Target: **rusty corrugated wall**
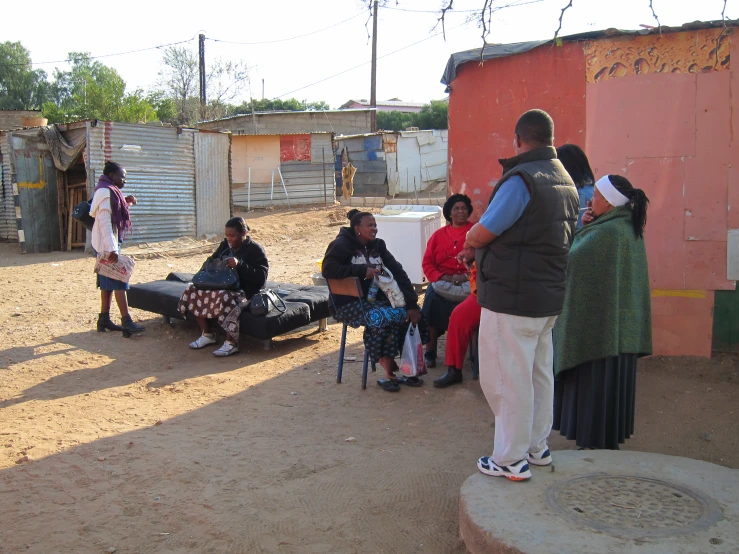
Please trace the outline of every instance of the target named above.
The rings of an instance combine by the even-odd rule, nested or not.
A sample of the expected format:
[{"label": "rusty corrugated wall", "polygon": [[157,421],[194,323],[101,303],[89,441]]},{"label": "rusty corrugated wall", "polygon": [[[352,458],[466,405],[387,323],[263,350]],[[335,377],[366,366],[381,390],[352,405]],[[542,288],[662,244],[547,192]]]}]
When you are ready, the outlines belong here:
[{"label": "rusty corrugated wall", "polygon": [[88,184],[90,196],[102,172],[106,160],[114,161],[126,168],[128,174],[125,193],[136,196],[138,204],[131,209],[134,234],[126,239],[130,244],[171,240],[183,236],[196,237],[196,209],[194,131],[167,127],[107,122],[99,122],[94,126],[90,122],[88,144]]}]

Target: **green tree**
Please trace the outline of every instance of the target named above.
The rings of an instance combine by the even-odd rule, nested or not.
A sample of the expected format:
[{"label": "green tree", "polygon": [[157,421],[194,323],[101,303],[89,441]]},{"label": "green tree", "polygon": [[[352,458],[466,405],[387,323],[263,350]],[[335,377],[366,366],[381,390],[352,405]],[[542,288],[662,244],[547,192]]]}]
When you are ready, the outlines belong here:
[{"label": "green tree", "polygon": [[396,131],[404,130],[408,127],[415,125],[415,113],[411,113],[396,111],[377,111],[377,126],[378,130]]},{"label": "green tree", "polygon": [[423,106],[421,112],[416,114],[415,125],[421,129],[448,129],[448,102],[439,100],[432,100],[430,103]]},{"label": "green tree", "polygon": [[51,100],[43,105],[44,116],[52,123],[73,121],[83,119],[98,119],[125,122],[143,123],[157,119],[156,110],[149,104],[142,91],[137,90],[130,94],[125,94],[126,84],[116,70],[90,58],[88,53],[73,52],[68,55],[72,66],[69,71],[54,70],[55,80],[51,87]]},{"label": "green tree", "polygon": [[[308,102],[292,98],[287,100],[277,99],[255,99],[253,103],[256,112],[282,111],[313,111],[330,110],[329,104],[324,101],[318,101]],[[249,101],[237,106],[232,106],[229,115],[244,114],[249,114],[252,110],[252,102]]]},{"label": "green tree", "polygon": [[396,131],[403,131],[410,127],[417,127],[420,129],[448,129],[448,104],[444,101],[431,101],[430,103],[423,106],[420,112],[416,113],[412,113],[396,111],[381,111],[377,113],[377,128],[381,130]]},{"label": "green tree", "polygon": [[6,42],[0,43],[0,109],[13,109],[22,110],[37,109],[41,107],[45,100],[49,89],[46,72],[39,70],[33,70],[29,51],[19,42]]},{"label": "green tree", "polygon": [[158,121],[169,123],[176,124],[178,117],[178,107],[176,102],[171,98],[166,96],[164,92],[160,91],[152,91],[147,97],[147,101],[155,109]]}]

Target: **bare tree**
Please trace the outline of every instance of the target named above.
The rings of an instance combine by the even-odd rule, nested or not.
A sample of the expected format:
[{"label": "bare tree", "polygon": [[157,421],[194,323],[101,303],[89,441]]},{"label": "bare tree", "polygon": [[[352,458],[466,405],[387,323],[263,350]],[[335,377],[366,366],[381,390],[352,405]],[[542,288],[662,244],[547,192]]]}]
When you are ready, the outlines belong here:
[{"label": "bare tree", "polygon": [[208,117],[213,119],[222,117],[228,112],[229,104],[237,98],[249,84],[249,71],[246,63],[242,61],[226,61],[218,58],[207,68],[206,83],[208,95]]},{"label": "bare tree", "polygon": [[177,102],[178,112],[178,124],[188,124],[193,118],[191,98],[197,94],[198,77],[199,69],[196,54],[184,47],[172,46],[165,49],[162,61],[163,67],[159,74],[160,78],[158,84],[159,88]]}]

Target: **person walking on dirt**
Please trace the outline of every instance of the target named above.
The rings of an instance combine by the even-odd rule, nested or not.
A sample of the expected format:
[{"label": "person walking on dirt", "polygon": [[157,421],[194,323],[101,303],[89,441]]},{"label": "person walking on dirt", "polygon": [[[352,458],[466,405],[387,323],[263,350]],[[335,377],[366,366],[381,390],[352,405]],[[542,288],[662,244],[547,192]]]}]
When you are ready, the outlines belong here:
[{"label": "person walking on dirt", "polygon": [[[92,231],[91,243],[96,256],[105,257],[113,262],[117,262],[121,244],[126,234],[130,233],[132,228],[129,208],[137,203],[136,198],[132,195],[124,197],[121,190],[126,185],[126,170],[116,163],[110,161],[105,164],[103,173],[94,192],[90,214],[95,220]],[[97,274],[96,283],[101,292],[101,310],[97,324],[97,332],[122,331],[127,336],[143,332],[145,328],[135,323],[129,315],[126,291],[129,287],[128,283]],[[113,296],[115,296],[122,318],[122,325],[118,326],[110,320],[110,311]]]},{"label": "person walking on dirt", "polygon": [[530,110],[520,117],[515,127],[514,144],[515,157],[501,160],[503,175],[494,188],[487,210],[466,236],[465,250],[458,256],[468,262],[476,260],[478,301],[482,309],[479,333],[479,366],[481,387],[496,418],[493,455],[481,457],[476,465],[482,473],[518,481],[531,478],[529,463],[539,466],[550,465],[552,459],[547,443],[553,420],[553,360],[552,329],[564,303],[567,259],[578,217],[579,199],[576,187],[561,163],[553,146],[554,124],[550,116],[542,110]]}]

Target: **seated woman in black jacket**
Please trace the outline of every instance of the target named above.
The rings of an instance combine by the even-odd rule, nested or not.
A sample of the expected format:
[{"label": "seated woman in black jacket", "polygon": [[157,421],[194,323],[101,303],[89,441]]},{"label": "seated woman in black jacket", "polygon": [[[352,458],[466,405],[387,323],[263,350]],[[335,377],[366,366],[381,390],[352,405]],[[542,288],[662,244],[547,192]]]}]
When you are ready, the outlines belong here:
[{"label": "seated woman in black jacket", "polygon": [[262,246],[250,239],[247,235],[249,228],[244,219],[237,217],[229,220],[225,226],[225,239],[206,261],[220,259],[224,253],[228,256],[225,265],[236,270],[239,276],[241,290],[232,291],[224,290],[200,290],[191,284],[184,292],[179,302],[178,309],[183,315],[189,312],[194,315],[202,332],[201,336],[190,344],[190,348],[199,349],[215,343],[217,339],[211,329],[211,320],[216,319],[221,327],[226,331],[227,338],[223,345],[214,352],[215,356],[224,357],[238,352],[238,343],[241,311],[249,299],[263,287],[267,279],[269,266],[265,251]]},{"label": "seated woman in black jacket", "polygon": [[[394,374],[399,368],[394,359],[401,351],[409,323],[418,324],[423,344],[429,341],[428,326],[422,319],[418,303],[418,297],[405,271],[388,250],[384,241],[376,238],[377,226],[373,214],[353,209],[346,215],[350,220],[350,226],[341,229],[336,239],[329,244],[322,265],[322,275],[328,279],[340,279],[357,276],[362,282],[364,297],[360,300],[350,296],[334,295],[337,312],[336,319],[356,328],[364,325],[364,344],[373,363],[381,363],[388,378],[377,382],[386,390],[399,390]],[[378,290],[374,303],[368,293],[376,275],[380,273],[383,267],[388,268],[397,282],[405,300],[405,307],[393,308],[382,291]],[[417,378],[410,378],[406,384],[421,384]],[[362,316],[363,309],[367,317]]]}]

